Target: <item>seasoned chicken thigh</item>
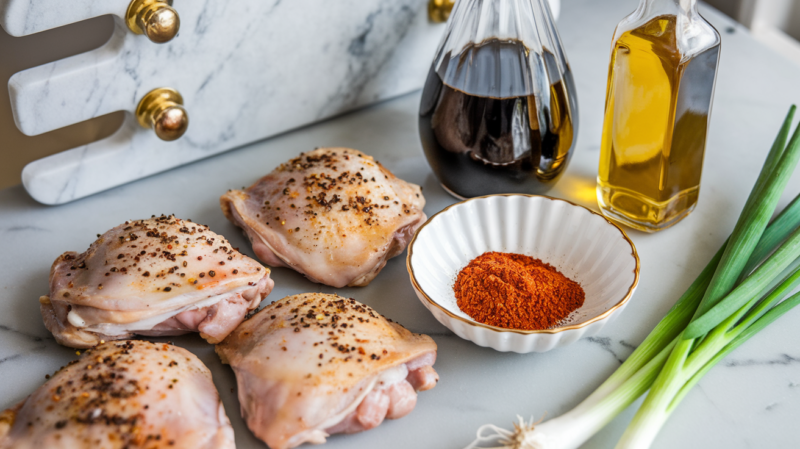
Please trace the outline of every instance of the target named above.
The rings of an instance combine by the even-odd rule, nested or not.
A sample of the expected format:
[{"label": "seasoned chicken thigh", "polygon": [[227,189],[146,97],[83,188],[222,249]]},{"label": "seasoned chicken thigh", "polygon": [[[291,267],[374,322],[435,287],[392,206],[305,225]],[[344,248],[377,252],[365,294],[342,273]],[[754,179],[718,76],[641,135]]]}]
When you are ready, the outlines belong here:
[{"label": "seasoned chicken thigh", "polygon": [[53,264],[50,275],[50,295],[39,298],[45,325],[62,345],[79,348],[91,347],[103,341],[128,338],[134,334],[155,336],[176,335],[198,330],[208,342],[217,343],[226,337],[269,293],[274,285],[268,269],[234,249],[223,237],[196,223],[164,215],[150,219],[127,222],[105,233],[82,254],[71,252],[63,253]]},{"label": "seasoned chicken thigh", "polygon": [[304,274],[312,281],[336,287],[367,285],[380,271],[389,259],[403,252],[416,230],[427,219],[422,210],[425,203],[419,186],[400,180],[371,157],[353,149],[341,148],[320,148],[288,161],[244,191],[232,190],[221,197],[221,207],[227,218],[245,231],[258,257],[272,267],[286,266]]},{"label": "seasoned chicken thigh", "polygon": [[86,351],[81,358],[63,368],[20,404],[0,414],[0,449],[159,449],[235,449],[233,429],[221,403],[208,368],[190,352],[168,344],[139,341],[121,341],[106,343]]},{"label": "seasoned chicken thigh", "polygon": [[287,297],[268,306],[243,323],[215,348],[223,361],[231,365],[236,375],[242,414],[250,429],[273,449],[288,449],[304,443],[324,443],[330,434],[358,432],[376,427],[386,418],[393,419],[403,417],[415,407],[418,391],[433,388],[439,378],[432,366],[435,361],[437,346],[429,336],[411,333],[401,326],[386,319],[369,307],[354,300],[328,294],[310,293]]}]

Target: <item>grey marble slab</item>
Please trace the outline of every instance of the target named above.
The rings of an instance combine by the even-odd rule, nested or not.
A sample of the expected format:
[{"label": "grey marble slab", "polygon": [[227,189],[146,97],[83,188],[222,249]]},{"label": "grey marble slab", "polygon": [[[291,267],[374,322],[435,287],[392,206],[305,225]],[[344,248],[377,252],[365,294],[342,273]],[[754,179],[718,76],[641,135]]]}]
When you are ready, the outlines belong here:
[{"label": "grey marble slab", "polygon": [[[515,415],[552,417],[570,409],[592,391],[630,354],[704,266],[732,229],[787,107],[800,99],[800,68],[755,42],[745,30],[712,10],[703,10],[723,36],[722,57],[699,204],[695,212],[676,227],[654,235],[629,231],[641,257],[641,284],[623,314],[597,336],[548,353],[520,355],[481,348],[455,336],[437,322],[416,299],[408,280],[404,257],[393,258],[374,282],[366,288],[337,290],[311,283],[286,268],[273,270],[276,288],[269,299],[306,291],[336,292],[361,300],[414,331],[431,334],[440,347],[436,368],[442,377],[436,389],[421,393],[416,410],[404,419],[384,423],[377,429],[357,435],[331,437],[326,448],[462,448],[472,440],[478,426],[487,422],[509,426]],[[439,186],[428,167],[418,141],[416,112],[420,94],[416,93],[58,207],[44,207],[28,197],[20,185],[0,192],[0,408],[11,406],[38,387],[46,375],[76,357],[74,351],[57,345],[42,325],[37,299],[47,291],[48,266],[65,250],[83,251],[99,234],[127,219],[171,212],[206,224],[252,255],[244,237],[221,215],[217,199],[225,190],[248,185],[288,157],[317,146],[352,146],[375,156],[400,177],[424,186],[429,215],[454,202]],[[800,310],[795,310],[742,346],[711,371],[684,400],[654,443],[654,449],[759,448],[795,448],[800,446]],[[576,153],[566,174],[551,193],[597,210],[594,194],[610,38],[615,24],[636,6],[636,0],[565,0],[559,25],[578,88],[581,126]],[[172,339],[196,353],[210,367],[236,432],[238,448],[263,448],[239,419],[233,374],[198,336]],[[612,448],[635,412],[628,409],[585,445],[585,449]],[[792,179],[780,207],[800,190],[800,173]]]}]

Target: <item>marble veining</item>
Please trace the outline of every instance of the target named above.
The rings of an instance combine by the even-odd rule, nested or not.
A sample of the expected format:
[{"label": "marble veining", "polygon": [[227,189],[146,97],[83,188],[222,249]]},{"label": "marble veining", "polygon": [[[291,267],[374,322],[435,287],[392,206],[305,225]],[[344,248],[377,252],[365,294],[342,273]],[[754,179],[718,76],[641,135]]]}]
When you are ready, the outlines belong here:
[{"label": "marble veining", "polygon": [[340,84],[330,96],[326,103],[321,106],[316,118],[321,119],[342,110],[351,109],[357,107],[368,82],[377,75],[388,59],[379,57],[383,49],[401,40],[409,30],[417,12],[407,4],[401,4],[391,3],[383,6],[379,9],[368,14],[365,20],[356,30],[356,35],[347,42],[342,42],[341,46],[346,50],[344,58],[339,64],[346,66],[346,71],[343,76],[344,83]]},{"label": "marble veining", "polygon": [[621,364],[627,359],[631,352],[636,349],[637,345],[633,345],[628,343],[623,340],[616,342],[625,352],[624,358],[620,353],[621,351],[616,348],[610,337],[587,337],[582,340],[583,341],[597,345],[605,351],[613,356],[615,360]]},{"label": "marble veining", "polygon": [[4,231],[10,233],[22,232],[26,231],[43,232],[49,232],[49,230],[45,228],[37,226],[31,225],[19,225],[17,226],[11,226],[6,228],[0,229],[0,231]]},{"label": "marble veining", "polygon": [[43,340],[43,337],[38,336],[27,333],[19,330],[13,329],[8,326],[0,325],[0,332],[7,332],[15,334],[26,338],[30,340],[35,342],[39,342]]},{"label": "marble veining", "polygon": [[786,366],[800,364],[800,355],[793,356],[788,354],[780,354],[777,358],[765,359],[750,359],[742,360],[734,359],[725,361],[723,366],[730,367],[738,367],[761,366]]}]

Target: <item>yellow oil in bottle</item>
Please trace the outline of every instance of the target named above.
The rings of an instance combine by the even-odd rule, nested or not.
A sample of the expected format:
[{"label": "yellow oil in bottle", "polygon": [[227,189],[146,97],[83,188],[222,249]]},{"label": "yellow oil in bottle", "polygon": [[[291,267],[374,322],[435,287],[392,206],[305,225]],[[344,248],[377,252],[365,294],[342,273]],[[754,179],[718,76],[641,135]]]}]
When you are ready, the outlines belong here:
[{"label": "yellow oil in bottle", "polygon": [[689,214],[697,203],[707,131],[719,53],[719,42],[689,58],[682,55],[677,42],[675,16],[661,15],[632,30],[622,33],[614,45],[610,64],[597,190],[598,202],[604,214],[633,228],[651,232],[669,227]]}]

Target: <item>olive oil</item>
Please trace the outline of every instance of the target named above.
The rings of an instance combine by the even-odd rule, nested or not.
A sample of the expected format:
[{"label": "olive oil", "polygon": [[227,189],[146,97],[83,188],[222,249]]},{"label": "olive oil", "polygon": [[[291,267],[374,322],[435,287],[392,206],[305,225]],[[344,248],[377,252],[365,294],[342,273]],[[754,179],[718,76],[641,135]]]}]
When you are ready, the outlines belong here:
[{"label": "olive oil", "polygon": [[660,15],[631,30],[623,32],[614,44],[610,62],[597,191],[599,205],[604,214],[633,228],[651,232],[671,226],[689,214],[697,204],[708,125],[720,48],[718,34],[712,44],[688,56],[680,43],[682,29],[675,29],[680,22],[675,15]]}]

